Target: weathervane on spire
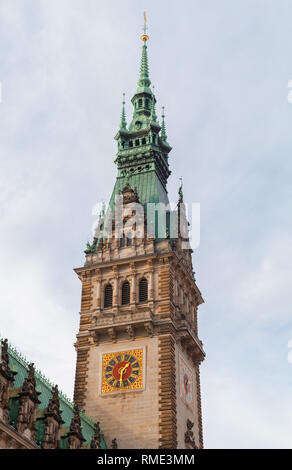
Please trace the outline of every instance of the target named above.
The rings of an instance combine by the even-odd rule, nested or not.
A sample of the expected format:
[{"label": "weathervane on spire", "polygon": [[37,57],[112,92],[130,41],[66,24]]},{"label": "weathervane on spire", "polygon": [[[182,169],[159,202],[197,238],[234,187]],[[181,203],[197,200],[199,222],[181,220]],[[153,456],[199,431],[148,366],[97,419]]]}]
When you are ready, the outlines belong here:
[{"label": "weathervane on spire", "polygon": [[149,40],[149,36],[147,34],[147,29],[148,29],[147,25],[147,21],[146,12],[144,12],[144,24],[143,29],[144,33],[141,37],[142,41],[145,43]]}]

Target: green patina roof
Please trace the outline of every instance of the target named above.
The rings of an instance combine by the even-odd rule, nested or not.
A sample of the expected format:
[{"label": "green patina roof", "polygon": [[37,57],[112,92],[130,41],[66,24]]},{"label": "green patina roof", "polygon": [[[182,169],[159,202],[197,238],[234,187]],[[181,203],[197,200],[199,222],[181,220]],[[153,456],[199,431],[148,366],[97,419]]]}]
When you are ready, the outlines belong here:
[{"label": "green patina roof", "polygon": [[116,196],[123,190],[128,182],[133,190],[137,189],[140,204],[157,203],[161,202],[167,204],[169,203],[168,198],[167,192],[163,187],[156,174],[155,170],[147,172],[130,176],[120,177],[117,178],[113,192],[110,201],[110,207],[113,211]]},{"label": "green patina roof", "polygon": [[[107,228],[110,220],[115,218],[115,199],[117,195],[121,194],[128,183],[133,191],[137,191],[139,202],[143,205],[147,216],[147,203],[168,205],[167,181],[170,174],[168,156],[171,148],[167,141],[164,111],[162,117],[162,128],[158,123],[155,108],[156,99],[154,93],[150,88],[151,82],[149,75],[149,71],[146,40],[142,48],[142,55],[138,88],[131,101],[134,107],[132,120],[127,128],[125,110],[125,98],[123,101],[120,128],[115,138],[118,144],[118,150],[115,162],[118,168],[118,173],[109,204],[109,211],[100,213],[100,230],[96,232],[92,246],[88,243],[86,253],[97,253],[101,241],[107,239]],[[155,225],[155,233],[156,241],[162,239],[156,235],[163,231],[163,223],[160,230]],[[159,215],[162,210],[159,206],[155,209],[160,220]],[[166,229],[164,238],[168,235]]]},{"label": "green patina roof", "polygon": [[[24,380],[28,374],[28,367],[29,363],[15,349],[9,346],[8,351],[10,368],[15,372],[17,372],[11,393],[10,404],[10,423],[13,424],[17,422],[18,409],[19,403],[17,397],[18,393],[21,389]],[[39,399],[40,403],[38,407],[36,429],[37,427],[37,442],[41,443],[44,433],[44,420],[41,419],[44,415],[50,399],[52,395],[52,390],[53,384],[48,381],[39,371],[35,371],[35,375],[37,391],[40,392]],[[70,424],[74,414],[74,403],[59,390],[59,396],[60,408],[62,412],[62,418],[64,422],[61,432],[61,440],[60,444],[61,448],[67,448],[67,439],[64,437],[69,430]],[[85,440],[84,446],[89,448],[94,432],[94,422],[81,411],[80,414],[83,436]],[[107,446],[102,433],[101,434],[101,442],[102,448],[107,448]]]}]

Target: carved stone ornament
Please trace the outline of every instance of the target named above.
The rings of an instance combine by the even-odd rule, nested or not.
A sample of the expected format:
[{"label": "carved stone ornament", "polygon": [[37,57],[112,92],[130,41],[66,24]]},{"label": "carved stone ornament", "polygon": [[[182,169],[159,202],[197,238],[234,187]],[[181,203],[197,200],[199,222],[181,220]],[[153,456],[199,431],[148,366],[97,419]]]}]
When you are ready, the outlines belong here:
[{"label": "carved stone ornament", "polygon": [[122,191],[123,200],[123,204],[125,204],[134,203],[132,202],[138,203],[139,201],[138,192],[137,194],[137,189],[133,190],[129,184],[129,182],[124,188]]},{"label": "carved stone ornament", "polygon": [[153,326],[151,322],[145,322],[144,325],[144,327],[148,336],[152,337],[154,334],[154,330]]},{"label": "carved stone ornament", "polygon": [[101,444],[100,427],[99,423],[98,421],[95,425],[93,438],[92,439],[90,444],[90,448],[93,449],[101,449]]},{"label": "carved stone ornament", "polygon": [[17,423],[17,428],[18,432],[22,434],[30,440],[34,440],[36,431],[35,427],[36,419],[36,414],[39,403],[38,396],[41,393],[36,391],[36,383],[34,373],[34,365],[32,362],[29,366],[29,370],[28,377],[24,380],[20,394],[20,403],[18,416]]},{"label": "carved stone ornament", "polygon": [[126,328],[127,334],[128,334],[130,339],[133,340],[135,340],[135,331],[133,326],[132,325],[128,325]]},{"label": "carved stone ornament", "polygon": [[54,449],[59,448],[60,434],[61,427],[64,422],[62,419],[61,414],[59,398],[58,386],[54,386],[52,392],[52,396],[49,402],[45,416],[45,428],[44,437],[42,445],[42,448],[47,449]]},{"label": "carved stone ornament", "polygon": [[197,447],[195,443],[194,434],[192,430],[194,423],[192,422],[188,419],[187,422],[187,430],[185,433],[185,444],[189,447],[194,448],[192,449],[197,449]]},{"label": "carved stone ornament", "polygon": [[82,430],[81,423],[80,414],[78,405],[75,404],[74,409],[74,415],[71,421],[70,428],[68,434],[68,438],[69,448],[72,449],[78,449],[82,447],[82,444],[85,440],[82,434]]},{"label": "carved stone ornament", "polygon": [[117,439],[116,438],[112,440],[111,449],[118,449]]},{"label": "carved stone ornament", "polygon": [[14,380],[14,373],[10,370],[9,366],[8,345],[8,340],[6,339],[2,341],[1,353],[0,372],[0,419],[6,423],[8,423],[9,417],[9,409],[8,405],[9,397],[9,387],[13,384]]}]

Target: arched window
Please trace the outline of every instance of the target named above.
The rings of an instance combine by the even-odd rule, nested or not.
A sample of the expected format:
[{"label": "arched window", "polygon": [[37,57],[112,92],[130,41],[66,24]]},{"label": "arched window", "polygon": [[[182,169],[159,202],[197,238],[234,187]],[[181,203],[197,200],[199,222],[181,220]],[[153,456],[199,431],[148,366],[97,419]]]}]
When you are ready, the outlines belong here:
[{"label": "arched window", "polygon": [[148,283],[146,279],[144,277],[139,283],[139,302],[146,302],[148,299]]},{"label": "arched window", "polygon": [[130,303],[130,285],[128,281],[125,281],[122,286],[122,305],[126,305]]},{"label": "arched window", "polygon": [[107,284],[104,290],[104,308],[111,307],[112,305],[112,296],[113,298],[112,290],[112,286],[111,284]]}]

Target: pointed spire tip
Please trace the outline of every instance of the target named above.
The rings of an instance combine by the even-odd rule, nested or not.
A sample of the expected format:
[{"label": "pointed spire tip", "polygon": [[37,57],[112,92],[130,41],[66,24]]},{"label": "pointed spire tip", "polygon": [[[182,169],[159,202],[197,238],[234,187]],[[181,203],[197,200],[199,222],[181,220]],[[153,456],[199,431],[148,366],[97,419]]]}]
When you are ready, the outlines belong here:
[{"label": "pointed spire tip", "polygon": [[144,43],[145,45],[146,43],[149,39],[149,37],[146,32],[147,32],[148,27],[147,26],[147,19],[146,12],[144,12],[144,18],[143,35],[142,34],[141,39]]}]

